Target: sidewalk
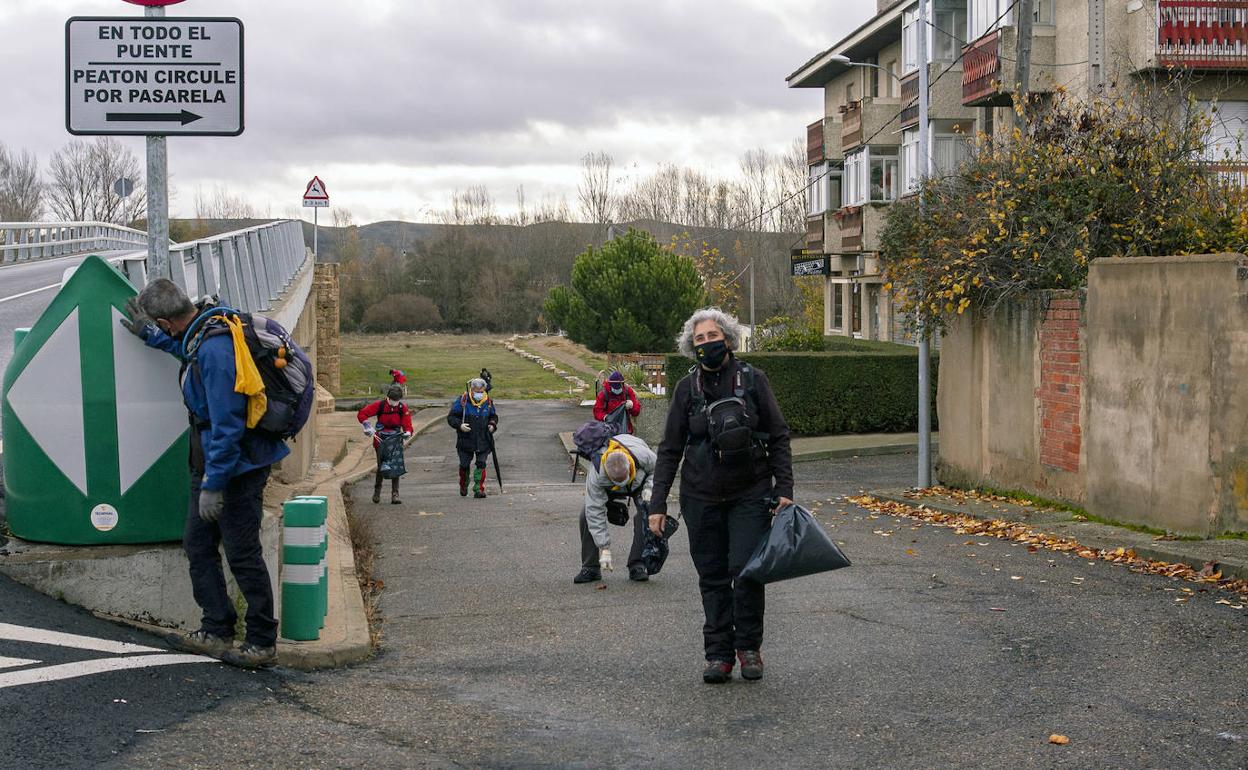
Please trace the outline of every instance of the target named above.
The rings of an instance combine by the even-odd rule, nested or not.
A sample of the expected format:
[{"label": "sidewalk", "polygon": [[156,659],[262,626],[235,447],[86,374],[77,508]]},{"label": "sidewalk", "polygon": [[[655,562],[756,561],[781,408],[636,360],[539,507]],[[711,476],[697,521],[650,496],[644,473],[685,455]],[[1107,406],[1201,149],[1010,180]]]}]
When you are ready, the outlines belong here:
[{"label": "sidewalk", "polygon": [[[328,610],[320,639],[303,642],[278,639],[278,663],[295,669],[308,670],[340,666],[366,659],[372,652],[368,621],[362,593],[357,579],[354,555],[342,492],[343,486],[370,475],[375,470],[375,460],[370,442],[363,434],[354,413],[343,411],[323,416],[319,438],[321,456],[333,459],[313,469],[311,477],[295,488],[295,492],[325,496],[329,502],[329,543],[327,558],[330,578]],[[425,409],[413,416],[414,433],[418,435],[444,419],[441,409]]]},{"label": "sidewalk", "polygon": [[878,499],[955,515],[966,515],[983,521],[1002,520],[1021,523],[1054,537],[1071,539],[1091,549],[1113,551],[1119,548],[1132,551],[1141,558],[1172,564],[1185,564],[1198,571],[1209,562],[1228,579],[1248,580],[1248,540],[1233,539],[1172,540],[1122,527],[1078,520],[1069,512],[1014,504],[1002,501],[986,501],[973,499],[957,500],[952,495],[928,492],[921,495],[910,489],[884,489],[866,493]]}]

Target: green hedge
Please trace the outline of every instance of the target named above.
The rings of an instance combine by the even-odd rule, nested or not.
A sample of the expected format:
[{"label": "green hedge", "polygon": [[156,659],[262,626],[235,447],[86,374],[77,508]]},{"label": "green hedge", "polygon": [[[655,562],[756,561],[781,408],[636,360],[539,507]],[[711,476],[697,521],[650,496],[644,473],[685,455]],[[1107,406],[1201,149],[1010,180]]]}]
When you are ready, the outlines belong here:
[{"label": "green hedge", "polygon": [[[917,431],[917,355],[911,351],[883,353],[860,352],[748,353],[739,357],[766,372],[791,432],[804,435],[907,432]],[[672,387],[687,374],[692,362],[680,355],[668,355],[666,365],[668,383]],[[931,356],[931,389],[933,430],[936,426],[935,394],[938,371],[938,355]]]}]

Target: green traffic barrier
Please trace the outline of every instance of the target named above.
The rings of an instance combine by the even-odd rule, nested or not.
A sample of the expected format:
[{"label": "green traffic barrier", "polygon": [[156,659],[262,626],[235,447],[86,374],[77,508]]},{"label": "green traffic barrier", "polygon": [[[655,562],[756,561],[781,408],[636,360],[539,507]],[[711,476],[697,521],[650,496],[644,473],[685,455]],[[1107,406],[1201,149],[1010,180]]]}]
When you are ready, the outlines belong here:
[{"label": "green traffic barrier", "polygon": [[17,345],[0,381],[0,417],[4,438],[3,456],[8,527],[12,535],[26,540],[64,545],[131,544],[181,540],[189,503],[188,426],[178,381],[178,362],[171,355],[146,347],[119,324],[125,302],[137,293],[124,276],[105,260],[91,255],[77,268],[28,332],[16,331]]},{"label": "green traffic barrier", "polygon": [[304,495],[293,498],[299,500],[309,500],[316,501],[320,504],[322,513],[321,538],[321,593],[322,605],[320,626],[324,627],[325,618],[328,613],[328,575],[327,562],[328,540],[328,498],[321,496]]},{"label": "green traffic barrier", "polygon": [[322,627],[326,604],[323,588],[326,584],[323,579],[324,546],[323,539],[325,516],[328,507],[325,501],[305,498],[290,500],[283,505],[283,533],[281,591],[282,596],[281,619],[281,637],[292,640],[307,641],[318,639]]},{"label": "green traffic barrier", "polygon": [[14,350],[16,350],[21,344],[30,331],[30,327],[19,327],[14,330]]}]

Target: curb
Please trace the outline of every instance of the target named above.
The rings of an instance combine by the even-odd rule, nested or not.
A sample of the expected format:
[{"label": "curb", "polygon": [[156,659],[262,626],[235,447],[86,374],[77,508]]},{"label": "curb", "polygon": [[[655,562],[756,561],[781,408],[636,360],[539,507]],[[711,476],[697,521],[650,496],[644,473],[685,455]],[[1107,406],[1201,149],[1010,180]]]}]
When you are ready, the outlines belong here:
[{"label": "curb", "polygon": [[[868,446],[820,450],[794,451],[792,455],[792,462],[803,462],[830,459],[838,459],[859,457],[893,455],[914,453],[918,451],[917,441],[908,443],[886,444]],[[938,449],[938,441],[934,440],[930,444],[934,453]]]},{"label": "curb", "polygon": [[1116,526],[1072,519],[1068,513],[1048,509],[1027,507],[1001,502],[962,505],[950,500],[933,497],[916,498],[908,496],[905,490],[887,489],[870,491],[864,493],[878,499],[914,507],[923,507],[942,513],[968,516],[982,520],[1002,519],[1025,524],[1050,535],[1070,538],[1089,548],[1106,551],[1122,548],[1132,550],[1141,558],[1173,564],[1184,564],[1196,570],[1211,562],[1215,562],[1225,578],[1248,580],[1248,541],[1221,539],[1189,540],[1156,540],[1153,535]]}]

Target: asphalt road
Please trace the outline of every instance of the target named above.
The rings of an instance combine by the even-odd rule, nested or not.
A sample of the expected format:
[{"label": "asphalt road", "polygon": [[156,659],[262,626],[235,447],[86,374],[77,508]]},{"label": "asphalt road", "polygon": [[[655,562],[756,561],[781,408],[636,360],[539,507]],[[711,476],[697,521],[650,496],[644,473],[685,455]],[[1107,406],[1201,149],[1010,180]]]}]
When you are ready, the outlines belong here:
[{"label": "asphalt road", "polygon": [[[797,498],[812,505],[854,562],[852,568],[769,587],[765,679],[711,687],[701,683],[701,607],[684,536],[677,535],[667,568],[649,583],[633,584],[620,569],[602,584],[577,586],[579,487],[567,483],[567,460],[553,435],[582,421],[583,410],[547,402],[503,404],[499,441],[507,492],[481,501],[457,496],[452,432],[441,426],[412,444],[402,506],[372,505],[369,481],[353,487],[354,509],[378,542],[377,576],[384,581],[382,650],[373,660],[350,669],[301,677],[285,672],[255,675],[252,690],[223,689],[216,709],[177,711],[163,732],[134,736],[104,767],[393,767],[928,768],[932,767],[1233,768],[1248,766],[1248,712],[1245,614],[1215,604],[1215,594],[1175,603],[1182,584],[1105,565],[869,514],[838,499],[870,487],[903,485],[913,477],[913,455],[799,464]],[[1070,737],[1066,747],[1047,742],[1053,732]]]}]

